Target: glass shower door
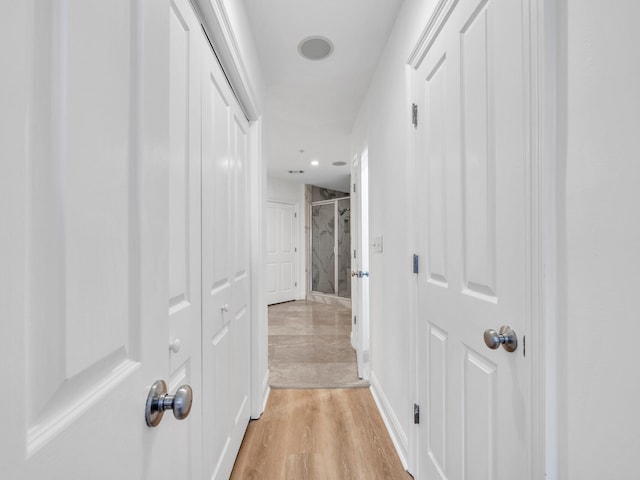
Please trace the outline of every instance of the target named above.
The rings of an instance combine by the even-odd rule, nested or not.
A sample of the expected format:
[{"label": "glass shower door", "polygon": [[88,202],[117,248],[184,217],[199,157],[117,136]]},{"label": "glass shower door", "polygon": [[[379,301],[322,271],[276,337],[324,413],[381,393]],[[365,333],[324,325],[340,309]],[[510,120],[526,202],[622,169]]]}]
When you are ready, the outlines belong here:
[{"label": "glass shower door", "polygon": [[333,202],[328,204],[314,205],[312,207],[312,291],[330,294],[336,294],[335,283],[335,205]]}]

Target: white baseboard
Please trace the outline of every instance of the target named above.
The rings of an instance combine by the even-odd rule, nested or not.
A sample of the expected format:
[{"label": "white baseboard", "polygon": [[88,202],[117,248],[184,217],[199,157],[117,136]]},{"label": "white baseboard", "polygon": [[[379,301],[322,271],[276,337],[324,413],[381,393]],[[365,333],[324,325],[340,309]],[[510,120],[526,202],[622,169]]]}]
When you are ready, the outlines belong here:
[{"label": "white baseboard", "polygon": [[403,429],[396,414],[392,408],[380,385],[380,384],[373,370],[370,375],[370,379],[371,391],[389,434],[404,468],[408,470],[408,438],[407,434]]},{"label": "white baseboard", "polygon": [[255,420],[260,418],[263,412],[265,411],[267,402],[269,398],[270,392],[271,390],[269,384],[269,379],[270,373],[268,369],[262,381],[262,399],[260,411],[250,417]]}]

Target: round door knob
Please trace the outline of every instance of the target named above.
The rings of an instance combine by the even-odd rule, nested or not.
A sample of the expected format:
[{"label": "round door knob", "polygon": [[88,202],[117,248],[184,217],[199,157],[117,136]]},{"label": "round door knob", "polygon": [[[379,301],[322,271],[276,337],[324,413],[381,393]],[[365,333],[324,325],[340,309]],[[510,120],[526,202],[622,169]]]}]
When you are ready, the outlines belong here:
[{"label": "round door knob", "polygon": [[146,422],[149,427],[154,427],[158,425],[162,419],[165,410],[172,410],[176,419],[182,420],[188,416],[191,410],[193,394],[191,387],[187,385],[183,385],[178,388],[175,395],[168,395],[166,383],[162,380],[158,380],[152,386],[149,392],[146,404],[145,413],[145,418]]},{"label": "round door knob", "polygon": [[178,338],[176,338],[170,343],[169,348],[173,353],[177,353],[180,351],[181,347],[181,340]]},{"label": "round door knob", "polygon": [[517,348],[517,337],[515,332],[509,325],[505,325],[500,328],[499,333],[492,329],[485,330],[484,335],[484,343],[491,349],[496,349],[501,345],[509,352],[514,352]]}]

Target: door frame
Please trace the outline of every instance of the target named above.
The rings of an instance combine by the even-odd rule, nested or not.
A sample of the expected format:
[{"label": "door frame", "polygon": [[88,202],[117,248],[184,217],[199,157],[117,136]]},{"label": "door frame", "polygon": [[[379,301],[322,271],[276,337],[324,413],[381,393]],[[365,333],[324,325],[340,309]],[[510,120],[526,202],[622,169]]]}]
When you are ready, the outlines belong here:
[{"label": "door frame", "polygon": [[311,230],[309,238],[309,244],[307,247],[307,254],[310,267],[307,280],[309,287],[309,292],[315,294],[339,297],[339,257],[338,253],[339,243],[339,238],[337,230],[337,223],[339,216],[338,202],[342,200],[349,200],[351,203],[351,197],[350,195],[333,199],[310,202],[308,214],[309,218],[313,219],[313,207],[333,204],[334,208],[334,223],[335,227],[334,242],[334,292],[332,293],[317,291],[313,290],[313,221],[311,220],[310,224]]},{"label": "door frame", "polygon": [[[556,275],[556,226],[557,210],[555,192],[555,161],[557,149],[556,131],[557,27],[558,7],[550,0],[520,0],[528,17],[523,20],[524,35],[529,39],[528,62],[523,76],[528,97],[526,103],[525,134],[527,170],[527,197],[526,214],[527,236],[526,257],[527,289],[526,350],[531,359],[528,382],[527,432],[530,450],[527,454],[527,469],[531,479],[544,478],[547,472],[554,473],[558,443],[557,420],[554,414],[558,400],[556,379],[557,345],[548,341],[556,338],[557,324],[555,296]],[[416,72],[443,25],[457,4],[457,0],[439,0],[406,62],[406,103],[409,108],[417,97]],[[412,295],[410,334],[414,337],[410,344],[410,355],[414,360],[410,366],[410,396],[418,402],[418,341],[415,334],[418,330],[417,283]],[[415,472],[418,464],[418,425],[411,425],[409,435],[409,471]],[[407,121],[407,170],[413,170],[415,166],[415,130]],[[409,181],[411,198],[419,187],[414,180]],[[418,246],[418,231],[414,228],[412,244]],[[415,206],[411,205],[408,212],[415,217]]]}]

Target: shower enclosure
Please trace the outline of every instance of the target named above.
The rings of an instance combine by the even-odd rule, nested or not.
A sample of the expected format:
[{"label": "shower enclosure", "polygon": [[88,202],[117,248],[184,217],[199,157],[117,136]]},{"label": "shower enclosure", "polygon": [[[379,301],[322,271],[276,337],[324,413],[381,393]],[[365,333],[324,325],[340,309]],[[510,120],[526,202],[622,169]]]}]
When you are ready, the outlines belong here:
[{"label": "shower enclosure", "polygon": [[311,206],[311,288],[313,292],[338,296],[347,298],[351,298],[351,280],[350,276],[351,268],[350,245],[350,197],[313,202]]}]

